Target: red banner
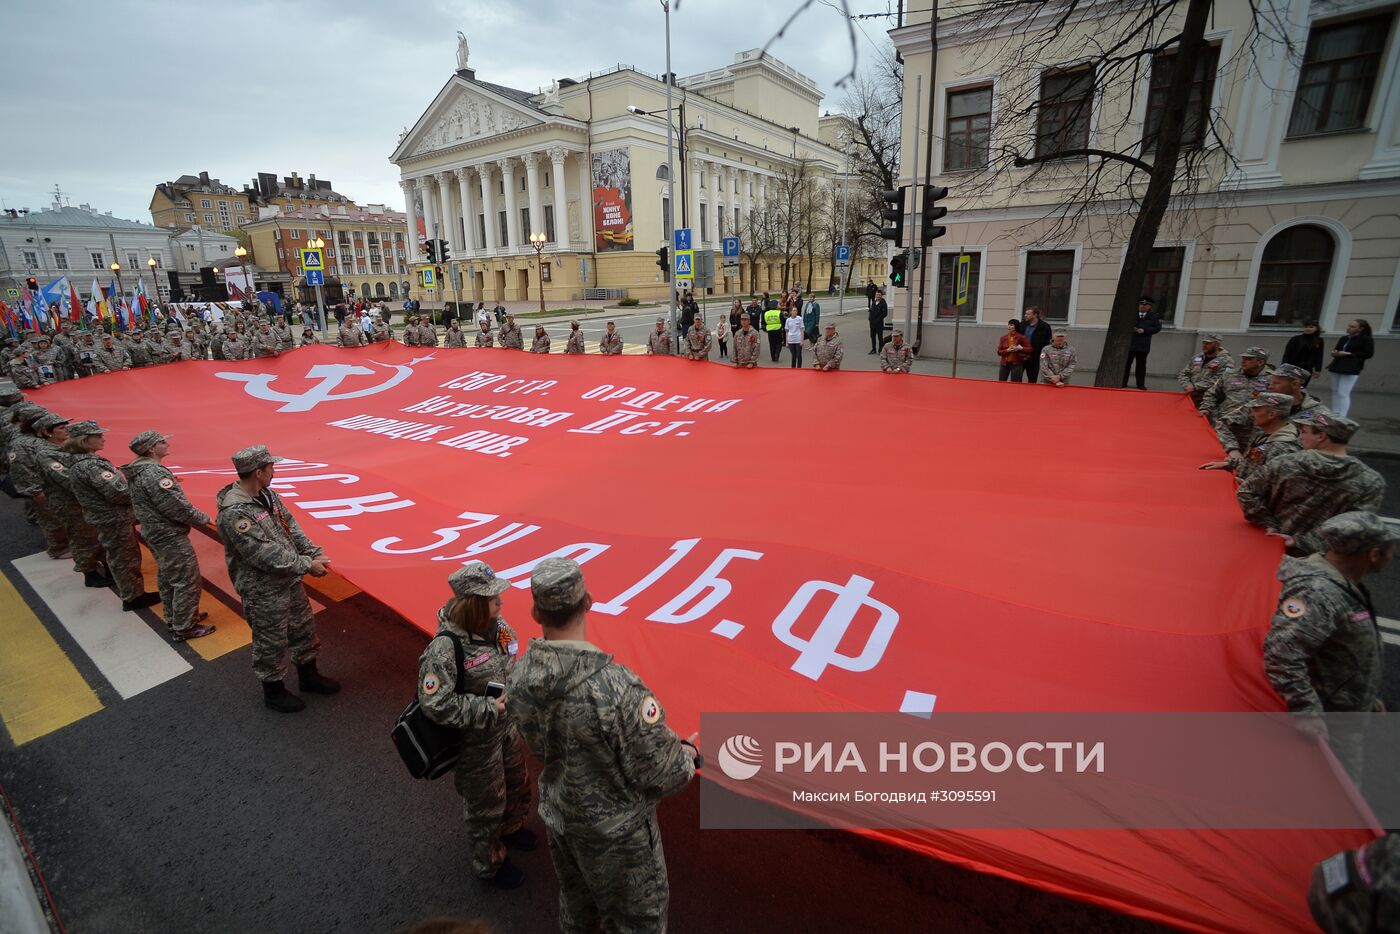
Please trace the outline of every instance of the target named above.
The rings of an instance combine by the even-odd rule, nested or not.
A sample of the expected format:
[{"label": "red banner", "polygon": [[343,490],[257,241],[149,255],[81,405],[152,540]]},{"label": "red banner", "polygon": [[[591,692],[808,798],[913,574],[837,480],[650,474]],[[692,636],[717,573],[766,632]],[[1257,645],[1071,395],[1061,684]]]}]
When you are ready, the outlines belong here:
[{"label": "red banner", "polygon": [[[596,602],[588,634],[650,683],[682,736],[698,726],[700,711],[1245,711],[1282,709],[1261,673],[1260,648],[1273,606],[1279,546],[1242,521],[1226,474],[1196,471],[1219,447],[1180,396],[847,372],[739,370],[669,358],[573,356],[375,346],[351,351],[318,346],[268,360],[188,362],[65,383],[36,392],[37,400],[71,418],[95,418],[110,429],[108,452],[119,463],[129,438],[149,427],[174,434],[170,461],[195,502],[213,514],[213,493],[233,477],[229,454],[258,442],[284,458],[275,485],[339,572],[429,632],[452,569],[479,558],[516,584],[505,596],[505,615],[523,634],[538,634],[529,616],[528,571],[549,554],[581,560]],[[1250,931],[1309,930],[1304,893],[1313,862],[1366,838],[1356,831],[887,831],[876,836],[961,864],[1189,929]]]}]

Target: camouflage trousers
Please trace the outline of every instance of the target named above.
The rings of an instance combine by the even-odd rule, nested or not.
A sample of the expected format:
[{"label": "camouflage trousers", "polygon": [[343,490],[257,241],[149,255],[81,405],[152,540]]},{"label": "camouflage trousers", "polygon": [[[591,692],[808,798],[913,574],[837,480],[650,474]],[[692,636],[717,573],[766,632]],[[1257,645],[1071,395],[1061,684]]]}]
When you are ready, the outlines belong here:
[{"label": "camouflage trousers", "polygon": [[51,501],[41,503],[30,499],[37,522],[45,538],[47,552],[50,557],[59,558],[69,545],[67,526],[62,517],[54,507]]},{"label": "camouflage trousers", "polygon": [[157,565],[157,586],[162,602],[165,622],[174,632],[183,632],[193,626],[199,609],[202,582],[197,555],[186,531],[182,533],[173,529],[150,530],[143,527],[143,535]]},{"label": "camouflage trousers", "polygon": [[106,557],[107,566],[117,592],[123,601],[133,600],[145,593],[141,567],[141,556],[135,528],[131,521],[119,522],[106,522],[95,525],[97,536]]},{"label": "camouflage trousers", "polygon": [[58,492],[50,490],[48,506],[63,521],[76,572],[84,574],[101,570],[104,553],[99,541],[96,528],[85,520],[79,503],[67,492]]},{"label": "camouflage trousers", "polygon": [[319,649],[310,603],[301,579],[257,577],[248,588],[239,590],[244,616],[253,633],[252,664],[254,673],[261,682],[282,681],[286,675],[286,657],[289,651],[293,663],[298,666],[315,660]]},{"label": "camouflage trousers", "polygon": [[548,831],[550,849],[560,886],[559,906],[560,928],[564,934],[595,931],[601,922],[602,931],[624,934],[658,934],[665,931],[669,900],[669,887],[659,827],[653,810],[629,829],[614,835],[596,836]]},{"label": "camouflage trousers", "polygon": [[456,789],[462,798],[469,854],[473,871],[481,878],[492,878],[506,857],[506,848],[500,838],[523,827],[531,805],[531,790],[524,758],[524,744],[516,725],[512,722],[497,731],[498,739],[488,743],[466,742],[457,764],[454,777]]}]

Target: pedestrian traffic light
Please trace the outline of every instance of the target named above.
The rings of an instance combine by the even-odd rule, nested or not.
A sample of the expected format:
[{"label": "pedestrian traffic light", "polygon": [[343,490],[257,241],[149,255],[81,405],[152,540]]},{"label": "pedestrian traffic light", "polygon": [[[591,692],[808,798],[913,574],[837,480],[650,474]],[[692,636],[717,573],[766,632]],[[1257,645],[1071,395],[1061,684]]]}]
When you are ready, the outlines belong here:
[{"label": "pedestrian traffic light", "polygon": [[26,279],[26,288],[30,291],[37,291],[38,287],[37,280],[35,277],[31,276]]},{"label": "pedestrian traffic light", "polygon": [[424,251],[427,262],[435,264],[438,260],[436,244],[435,240],[428,240],[424,245]]},{"label": "pedestrian traffic light", "polygon": [[908,251],[903,251],[894,255],[890,260],[890,270],[889,279],[894,287],[902,288],[906,287],[908,260]]},{"label": "pedestrian traffic light", "polygon": [[880,234],[883,239],[894,240],[898,247],[903,247],[905,200],[908,185],[894,190],[886,190],[881,192],[882,201],[885,205],[879,213],[883,221],[894,222],[892,227],[882,225]]},{"label": "pedestrian traffic light", "polygon": [[661,268],[663,275],[663,281],[670,281],[670,277],[671,271],[669,253],[669,247],[663,246],[655,251],[657,258],[656,264]]},{"label": "pedestrian traffic light", "polygon": [[438,282],[442,282],[444,278],[444,274],[443,267],[440,265],[435,268],[436,279]]},{"label": "pedestrian traffic light", "polygon": [[930,186],[925,186],[923,199],[921,233],[921,242],[922,246],[928,246],[936,239],[946,234],[946,228],[934,223],[947,215],[947,208],[937,203],[939,200],[946,197],[948,193],[948,187]]},{"label": "pedestrian traffic light", "polygon": [[436,240],[437,248],[437,262],[445,262],[449,261],[451,257],[450,252],[450,246],[447,240]]}]

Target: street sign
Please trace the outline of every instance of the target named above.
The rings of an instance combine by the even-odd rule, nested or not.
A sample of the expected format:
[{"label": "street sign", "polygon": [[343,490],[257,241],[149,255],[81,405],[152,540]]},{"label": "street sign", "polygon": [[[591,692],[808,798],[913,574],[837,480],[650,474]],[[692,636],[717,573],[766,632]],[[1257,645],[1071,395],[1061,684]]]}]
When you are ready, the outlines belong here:
[{"label": "street sign", "polygon": [[714,288],[715,252],[708,250],[696,251],[692,266],[695,276],[694,285],[699,288]]},{"label": "street sign", "polygon": [[[675,265],[674,274],[676,279],[694,279],[694,252],[688,249],[684,250],[678,250],[674,254]],[[688,243],[689,237],[689,232],[687,229],[686,234]]]},{"label": "street sign", "polygon": [[673,231],[673,250],[677,252],[692,250],[691,228],[678,228]]},{"label": "street sign", "polygon": [[971,256],[965,254],[958,257],[956,269],[956,292],[955,305],[960,306],[967,304],[969,298],[970,280]]},{"label": "street sign", "polygon": [[324,270],[322,250],[317,249],[301,249],[301,265],[304,270]]},{"label": "street sign", "polygon": [[305,272],[307,286],[324,286],[324,272],[320,270],[312,269]]},{"label": "street sign", "polygon": [[839,264],[844,264],[849,262],[850,256],[850,247],[844,244],[836,246],[836,259]]},{"label": "street sign", "polygon": [[20,295],[20,292],[18,288],[7,288],[7,296],[11,299],[19,299]]},{"label": "street sign", "polygon": [[431,267],[427,267],[420,270],[420,285],[425,288],[433,288],[436,283],[435,269]]},{"label": "street sign", "polygon": [[740,263],[740,245],[739,238],[735,236],[722,238],[722,265],[726,275],[732,275],[736,273]]}]

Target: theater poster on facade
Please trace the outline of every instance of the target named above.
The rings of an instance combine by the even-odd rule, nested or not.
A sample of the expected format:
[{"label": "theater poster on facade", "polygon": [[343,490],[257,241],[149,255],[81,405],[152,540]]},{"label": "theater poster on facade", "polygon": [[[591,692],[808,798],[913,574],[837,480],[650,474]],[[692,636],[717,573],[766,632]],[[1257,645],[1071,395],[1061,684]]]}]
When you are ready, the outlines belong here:
[{"label": "theater poster on facade", "polygon": [[591,163],[595,238],[595,250],[599,252],[632,250],[634,238],[630,170],[630,151],[627,147],[594,152]]}]

